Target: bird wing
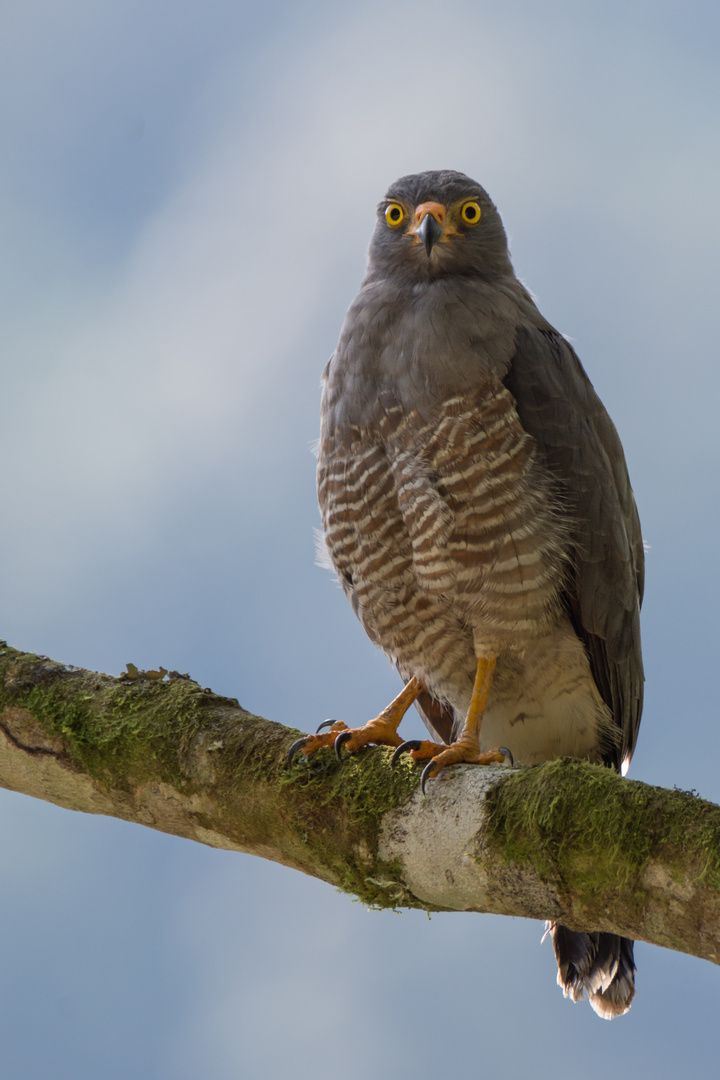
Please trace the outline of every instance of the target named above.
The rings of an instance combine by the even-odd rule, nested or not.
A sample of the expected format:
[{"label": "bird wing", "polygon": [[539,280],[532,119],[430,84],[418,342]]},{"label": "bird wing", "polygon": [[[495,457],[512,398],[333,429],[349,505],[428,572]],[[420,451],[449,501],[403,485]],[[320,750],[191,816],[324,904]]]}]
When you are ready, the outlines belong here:
[{"label": "bird wing", "polygon": [[644,552],[638,515],[619,436],[570,344],[547,324],[542,328],[524,325],[517,331],[514,356],[503,382],[515,398],[517,411],[524,428],[534,439],[577,527],[565,601],[576,632],[584,643],[596,685],[612,714],[619,736],[614,746],[603,747],[605,760],[619,769],[635,747],[642,710],[643,680],[639,617],[644,581]]}]

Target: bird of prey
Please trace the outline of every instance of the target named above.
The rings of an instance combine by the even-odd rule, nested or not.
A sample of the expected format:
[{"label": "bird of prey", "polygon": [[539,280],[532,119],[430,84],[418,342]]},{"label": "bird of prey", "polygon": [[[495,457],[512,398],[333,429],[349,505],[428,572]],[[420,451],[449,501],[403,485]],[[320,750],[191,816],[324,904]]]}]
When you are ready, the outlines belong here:
[{"label": "bird of prey", "polygon": [[[640,525],[619,437],[570,344],[542,315],[513,270],[501,217],[482,186],[458,171],[431,171],[399,178],[379,204],[366,275],[345,317],[338,346],[324,372],[318,466],[318,489],[325,545],[343,588],[369,637],[392,659],[406,686],[378,718],[355,730],[340,723],[293,746],[307,753],[333,743],[352,752],[369,743],[384,743],[426,760],[422,784],[453,762],[486,763],[510,756],[527,765],[566,755],[625,769],[635,746],[641,716],[643,681],[639,623],[644,561]],[[606,1019],[626,1012],[634,994],[633,942],[608,933],[579,933],[551,925],[561,989],[575,1001],[586,995],[595,1011]],[[403,743],[397,732],[401,717],[414,701],[434,739]]]}]

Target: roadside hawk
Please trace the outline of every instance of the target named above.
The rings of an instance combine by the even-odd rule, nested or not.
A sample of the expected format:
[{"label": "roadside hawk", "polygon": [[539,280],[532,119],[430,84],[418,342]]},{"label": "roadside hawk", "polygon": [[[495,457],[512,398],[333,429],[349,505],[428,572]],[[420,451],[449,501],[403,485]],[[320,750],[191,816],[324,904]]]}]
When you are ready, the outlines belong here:
[{"label": "roadside hawk", "polygon": [[[324,372],[318,468],[318,489],[325,545],[342,586],[369,637],[389,656],[405,682],[405,689],[387,709],[363,728],[348,729],[341,722],[294,745],[308,753],[332,742],[353,751],[368,743],[386,743],[426,760],[422,784],[451,762],[487,763],[511,756],[527,765],[566,755],[626,769],[635,745],[641,715],[643,683],[639,620],[643,583],[643,549],[638,516],[618,435],[569,342],[546,321],[513,271],[500,215],[482,186],[457,171],[431,171],[398,179],[379,205],[366,276],[346,316],[337,348]],[[626,1012],[634,994],[633,942],[608,933],[577,933],[555,924],[551,928],[562,991],[576,1001],[586,995],[597,1014],[609,1018]],[[435,739],[403,744],[397,729],[403,714],[414,701]]]}]

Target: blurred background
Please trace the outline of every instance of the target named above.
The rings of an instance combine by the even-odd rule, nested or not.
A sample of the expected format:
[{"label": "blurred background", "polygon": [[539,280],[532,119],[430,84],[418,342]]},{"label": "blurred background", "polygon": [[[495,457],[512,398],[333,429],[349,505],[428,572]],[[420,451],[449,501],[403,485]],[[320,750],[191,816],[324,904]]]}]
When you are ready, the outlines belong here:
[{"label": "blurred background", "polygon": [[[6,0],[0,7],[0,453],[2,464],[0,632],[13,646],[116,675],[127,664],[178,669],[256,712],[309,731],[326,716],[363,723],[398,689],[397,676],[368,642],[333,579],[314,565],[313,528],[318,524],[311,445],[317,434],[318,381],[362,272],[376,204],[396,176],[433,167],[464,170],[487,188],[504,215],[516,268],[549,320],[571,337],[624,442],[649,549],[644,628],[648,701],[631,777],[720,799],[720,727],[716,700],[720,435],[717,304],[720,265],[719,6],[712,0],[538,0],[337,3],[293,0]],[[708,963],[639,944],[636,1001],[629,1015],[610,1024],[562,999],[541,924],[485,916],[372,913],[325,885],[258,859],[220,852],[118,821],[85,816],[3,791],[0,796],[0,1054],[6,1080],[347,1078],[464,1075],[676,1078],[691,1065],[695,1078],[716,1077],[720,972]]]}]

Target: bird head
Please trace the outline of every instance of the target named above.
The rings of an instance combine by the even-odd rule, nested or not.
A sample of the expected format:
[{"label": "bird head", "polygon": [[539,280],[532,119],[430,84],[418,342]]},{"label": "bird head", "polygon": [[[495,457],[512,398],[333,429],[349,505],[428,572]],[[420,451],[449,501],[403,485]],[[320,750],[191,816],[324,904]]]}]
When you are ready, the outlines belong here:
[{"label": "bird head", "polygon": [[378,218],[370,247],[369,272],[403,277],[411,281],[425,281],[452,274],[489,278],[512,271],[508,252],[506,235],[498,211],[482,187],[462,173],[444,169],[405,176],[393,183],[378,207]]}]

